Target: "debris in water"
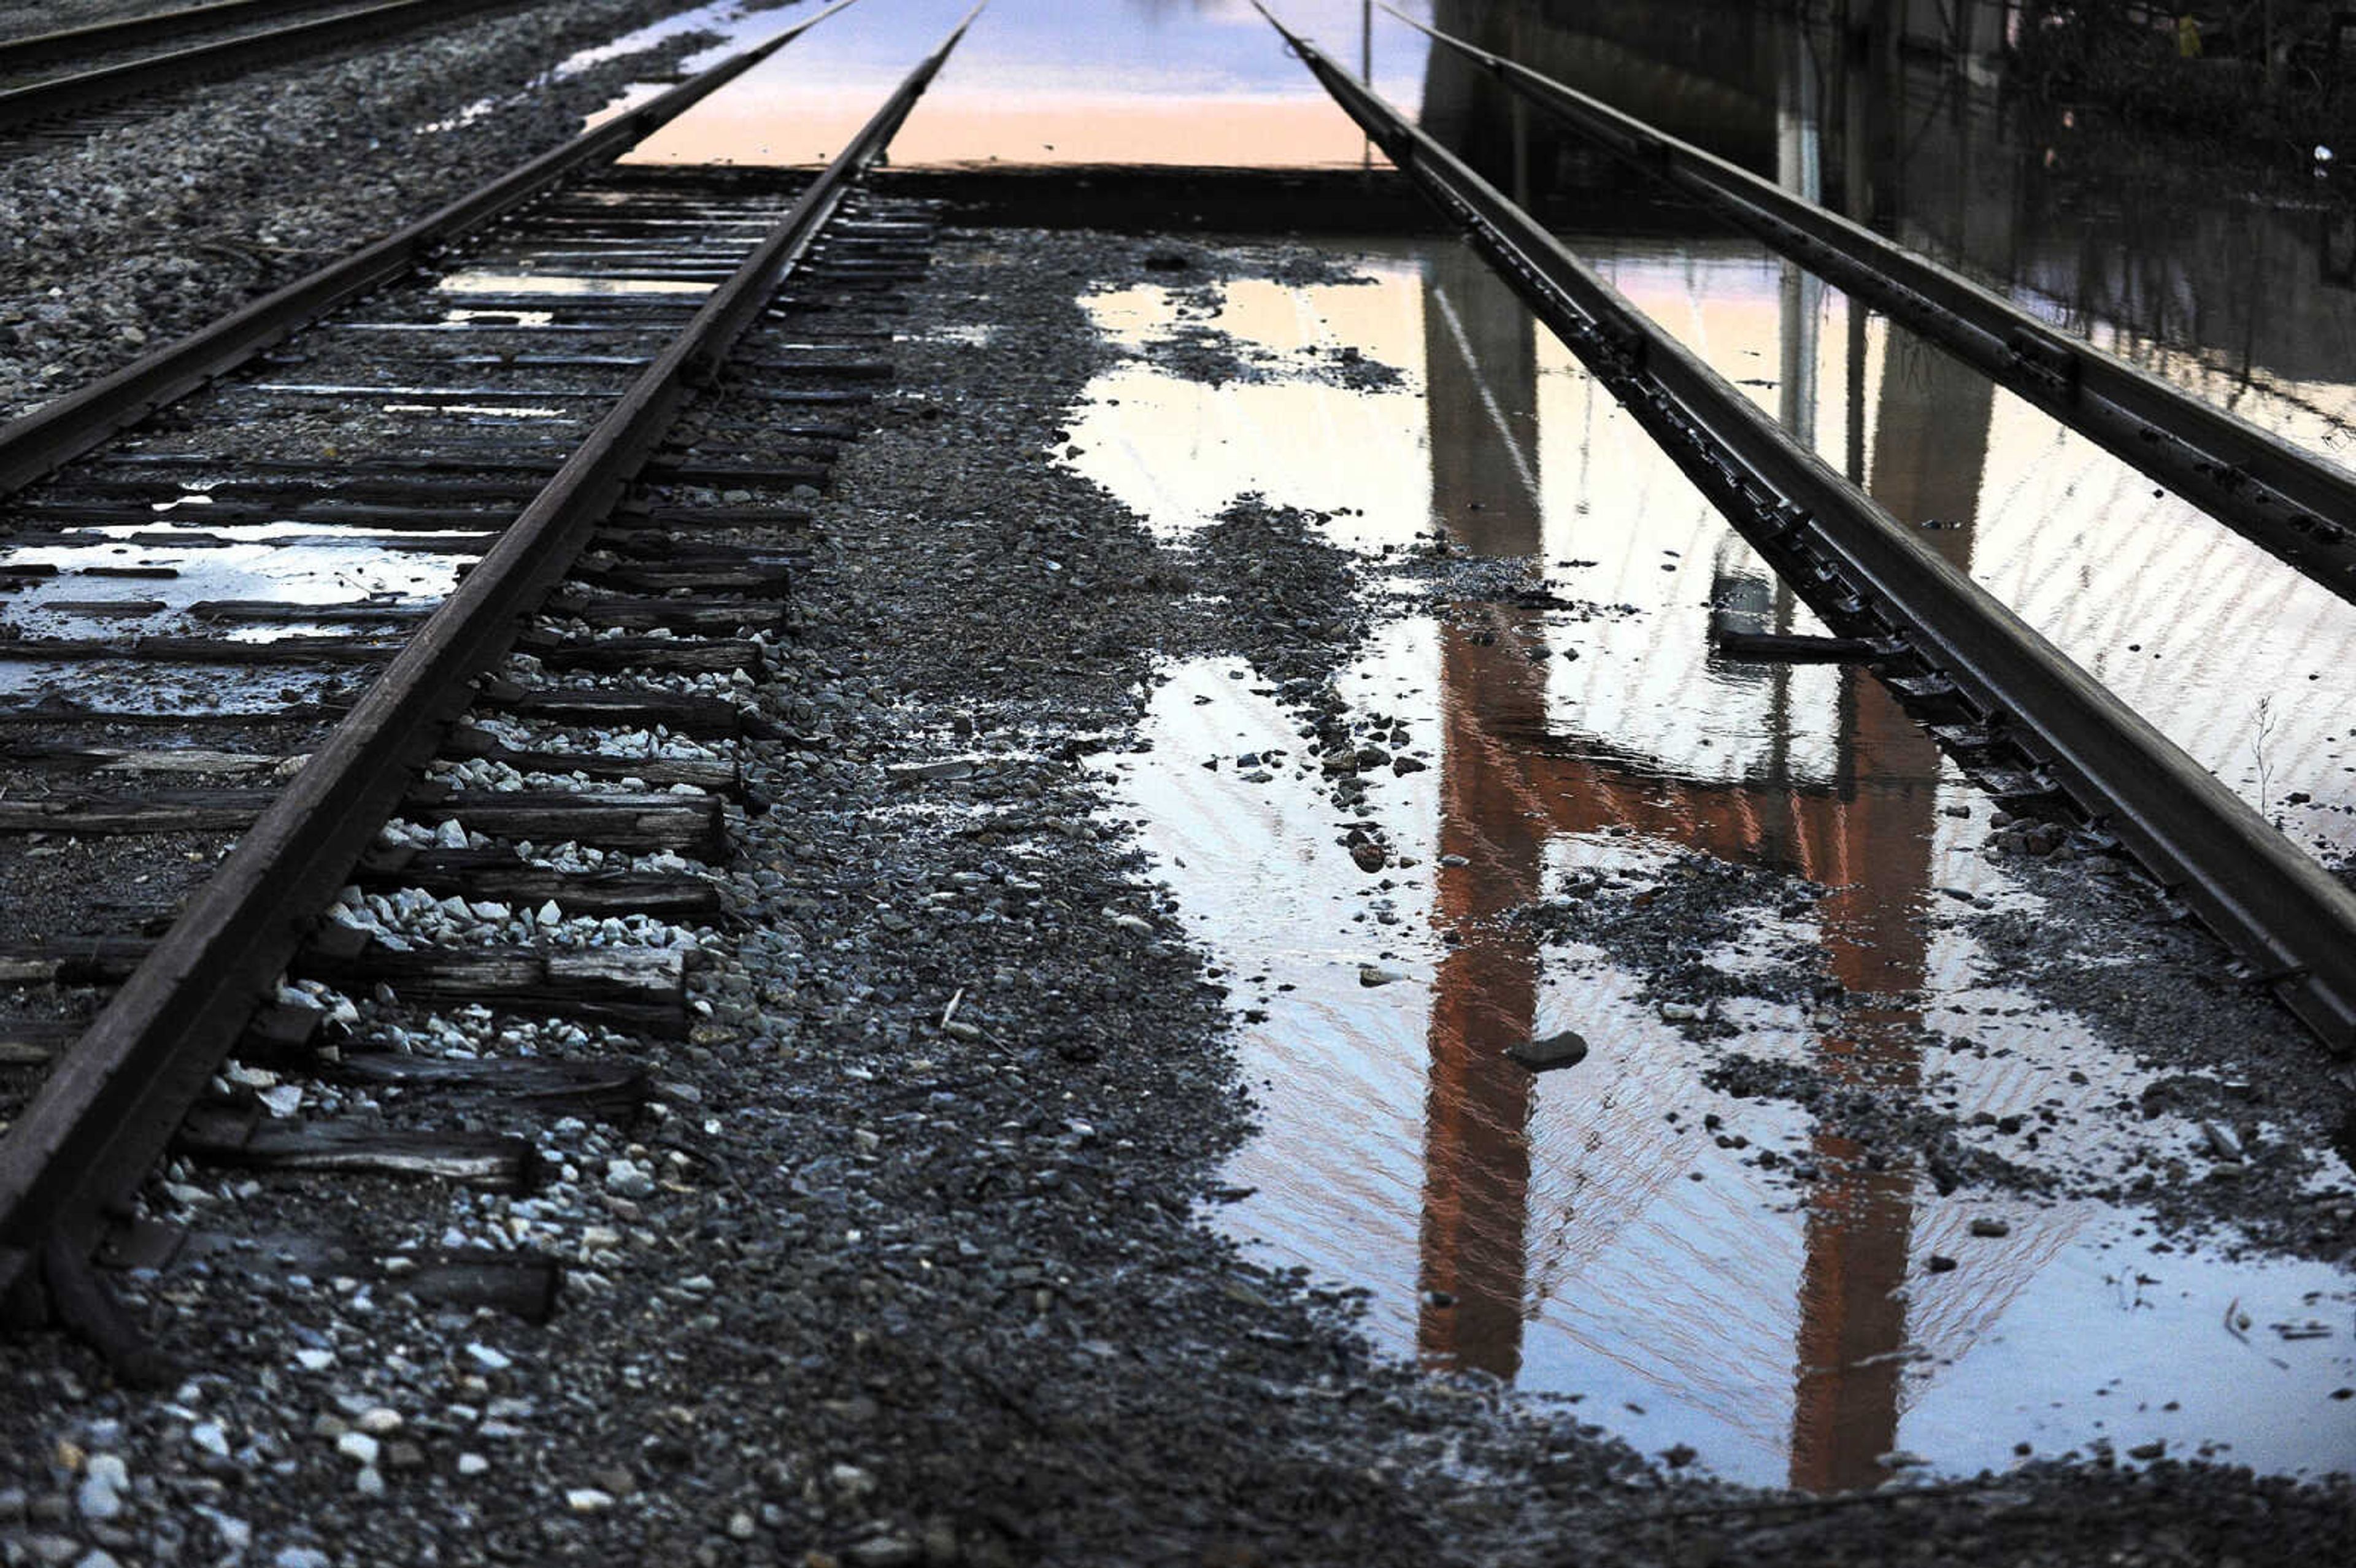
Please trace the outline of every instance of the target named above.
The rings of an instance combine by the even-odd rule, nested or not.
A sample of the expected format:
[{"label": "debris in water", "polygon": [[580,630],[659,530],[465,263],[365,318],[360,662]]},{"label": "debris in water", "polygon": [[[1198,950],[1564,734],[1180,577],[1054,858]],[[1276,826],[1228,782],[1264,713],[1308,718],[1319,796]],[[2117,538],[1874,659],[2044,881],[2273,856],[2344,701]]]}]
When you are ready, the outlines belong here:
[{"label": "debris in water", "polygon": [[1508,1058],[1534,1073],[1576,1065],[1587,1057],[1590,1046],[1576,1031],[1565,1030],[1558,1033],[1510,1047],[1505,1053]]}]

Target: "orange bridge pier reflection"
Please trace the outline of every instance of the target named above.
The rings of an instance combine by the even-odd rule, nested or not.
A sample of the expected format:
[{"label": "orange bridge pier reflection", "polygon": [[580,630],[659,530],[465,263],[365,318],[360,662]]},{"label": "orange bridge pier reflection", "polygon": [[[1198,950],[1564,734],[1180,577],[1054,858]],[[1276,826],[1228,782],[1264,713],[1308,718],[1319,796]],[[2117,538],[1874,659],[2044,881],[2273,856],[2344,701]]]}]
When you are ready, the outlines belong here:
[{"label": "orange bridge pier reflection", "polygon": [[[1725,859],[1783,870],[1828,888],[1816,907],[1826,973],[1846,997],[1814,1040],[1813,1062],[1827,1083],[1904,1093],[1919,1085],[1927,950],[1919,917],[1931,890],[1940,760],[1934,746],[1862,668],[1840,672],[1831,769],[1795,773],[1782,742],[1737,779],[1684,779],[1578,730],[1579,688],[1549,695],[1550,669],[1580,670],[1548,658],[1541,612],[1488,603],[1458,605],[1439,632],[1442,730],[1435,919],[1444,943],[1430,1010],[1417,1347],[1427,1366],[1476,1369],[1511,1381],[1521,1371],[1525,1321],[1543,1305],[1531,1296],[1528,1240],[1534,1079],[1502,1054],[1537,1029],[1542,960],[1537,939],[1502,918],[1539,898],[1549,841],[1616,828]],[[1821,1177],[1807,1191],[1792,1401],[1789,1479],[1815,1492],[1871,1487],[1888,1477],[1881,1458],[1898,1447],[1917,1172],[1819,1129],[1811,1150]],[[1545,543],[1534,431],[1537,373],[1526,317],[1490,311],[1485,333],[1461,305],[1476,292],[1444,256],[1427,276],[1427,328],[1435,496],[1448,498],[1451,542],[1476,556],[1538,558]],[[1879,382],[1869,488],[1901,518],[1940,518],[1937,544],[1967,567],[1990,394],[1937,356],[1893,345]],[[1814,353],[1815,296],[1787,291],[1786,353]],[[1785,670],[1757,672],[1760,725],[1789,727]],[[1578,1094],[1581,1068],[1547,1081],[1549,1093]],[[1682,1172],[1662,1168],[1639,1179],[1663,1185]]]}]

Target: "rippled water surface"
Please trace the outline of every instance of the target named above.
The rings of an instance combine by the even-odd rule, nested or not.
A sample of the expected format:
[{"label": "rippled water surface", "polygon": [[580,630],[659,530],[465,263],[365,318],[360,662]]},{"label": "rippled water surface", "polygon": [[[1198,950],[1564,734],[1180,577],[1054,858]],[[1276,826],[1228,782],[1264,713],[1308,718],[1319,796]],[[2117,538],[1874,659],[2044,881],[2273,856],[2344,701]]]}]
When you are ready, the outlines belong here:
[{"label": "rippled water surface", "polygon": [[[1580,1400],[1580,1413],[1655,1452],[1684,1445],[1721,1475],[1822,1488],[1872,1484],[1910,1459],[1960,1472],[2095,1445],[2220,1454],[2265,1468],[2335,1468],[2355,1444],[2356,1286],[2336,1269],[2167,1247],[2134,1209],[1955,1190],[1903,1163],[1880,1167],[1790,1104],[1705,1088],[1715,1060],[1657,1007],[1628,955],[1541,940],[1503,918],[1582,886],[1676,884],[1691,855],[1804,878],[1826,892],[1742,908],[1710,962],[1734,971],[1801,944],[1852,999],[1841,1009],[1730,1003],[1739,1051],[1849,1082],[1919,1087],[1923,1104],[1965,1122],[2058,1114],[2040,1158],[2098,1176],[2121,1168],[2105,1121],[2148,1080],[2065,1008],[1994,979],[1967,930],[1925,918],[1941,909],[2039,910],[1982,847],[1988,807],[1866,674],[1847,667],[1730,665],[1709,653],[1713,613],[1801,631],[1813,624],[1607,396],[1457,247],[1391,243],[1359,257],[1359,283],[1111,292],[1092,301],[1098,329],[1133,350],[1073,411],[1070,462],[1181,543],[1247,494],[1325,514],[1324,534],[1381,565],[1435,528],[1468,554],[1526,562],[1549,598],[1393,617],[1339,677],[1353,712],[1388,715],[1429,769],[1374,783],[1369,810],[1399,859],[1379,880],[1353,864],[1337,808],[1273,683],[1239,660],[1178,664],[1154,697],[1148,752],[1107,763],[1188,919],[1238,976],[1248,1063],[1265,1127],[1229,1174],[1254,1193],[1226,1214],[1269,1258],[1372,1290],[1370,1328],[1395,1349]],[[2330,856],[2351,848],[2346,613],[2086,444],[1954,376],[1930,352],[1825,292],[1790,290],[1780,266],[1729,241],[1584,235],[1576,243],[1628,293],[1910,521],[2147,712],[2170,735]],[[1577,1070],[1533,1079],[1501,1052],[1566,1028],[1592,1047]],[[1248,371],[1209,385],[1161,355],[1181,327]],[[1324,371],[1344,344],[1403,372],[1394,384],[1353,391]],[[2139,1136],[2197,1148],[2200,1128],[2159,1120]],[[2258,690],[2302,694],[2257,713]]]},{"label": "rippled water surface", "polygon": [[[1717,1017],[1746,1056],[1919,1103],[1994,1153],[2030,1128],[2040,1164],[2099,1181],[2124,1174],[2120,1115],[2197,1163],[2201,1128],[2131,1111],[2147,1075],[2064,1005],[2010,982],[1953,911],[2039,918],[2039,901],[1984,850],[1988,805],[1860,670],[1731,664],[1710,653],[1711,622],[1805,633],[1812,620],[1558,344],[1458,245],[1380,240],[1350,248],[1357,282],[1132,288],[1090,300],[1097,328],[1131,351],[1070,411],[1066,460],[1182,545],[1246,495],[1309,511],[1377,581],[1437,531],[1460,554],[1527,565],[1532,594],[1391,613],[1338,677],[1354,712],[1385,714],[1423,771],[1377,775],[1365,811],[1398,859],[1370,877],[1273,681],[1236,659],[1175,663],[1154,694],[1147,751],[1103,762],[1186,917],[1232,976],[1264,1132],[1235,1160],[1229,1224],[1265,1255],[1370,1291],[1369,1331],[1397,1351],[1558,1396],[1651,1452],[1683,1447],[1720,1475],[1822,1489],[1872,1484],[1918,1462],[1952,1473],[2066,1451],[2207,1453],[2278,1471],[2346,1467],[2356,1448],[2356,1285],[2341,1271],[2167,1243],[2134,1208],[2009,1196],[1873,1157],[1790,1103],[1707,1087],[1718,1054],[1656,998],[1642,954],[1541,936],[1523,914],[1580,893],[1699,901],[1695,932],[1725,974],[1805,961],[1839,986],[1840,1007],[1724,997]],[[2356,614],[2075,436],[1747,240],[1592,178],[1596,159],[1405,27],[1338,0],[1297,0],[1278,9],[1346,62],[1367,47],[1376,87],[1512,190],[1549,199],[1577,250],[1644,309],[2320,858],[2356,854]],[[2356,443],[2356,230],[2314,184],[2158,165],[1995,87],[1988,55],[1944,73],[1899,55],[1865,68],[1766,10],[1614,0],[1572,8],[1434,0],[1415,9],[1966,268],[2040,315],[2321,453]],[[1351,165],[1365,144],[1241,0],[1074,6],[997,0],[894,146],[898,164]],[[863,0],[658,139],[640,157],[816,162],[965,7],[960,0]],[[1501,1052],[1566,1028],[1591,1048],[1576,1070],[1533,1079]],[[705,17],[750,38],[790,14]],[[1945,26],[1986,31],[2003,9],[1953,7]]]}]

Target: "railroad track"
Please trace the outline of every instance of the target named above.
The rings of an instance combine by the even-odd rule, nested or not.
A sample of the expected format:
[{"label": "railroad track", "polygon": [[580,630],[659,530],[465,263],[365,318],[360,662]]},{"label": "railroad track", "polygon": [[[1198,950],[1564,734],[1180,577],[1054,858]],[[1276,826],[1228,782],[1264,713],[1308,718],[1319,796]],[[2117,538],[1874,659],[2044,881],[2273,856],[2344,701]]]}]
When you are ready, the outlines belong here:
[{"label": "railroad track", "polygon": [[202,4],[177,6],[87,23],[45,32],[0,37],[0,80],[16,78],[37,68],[87,59],[118,49],[143,48],[216,29],[272,21],[332,7],[339,0],[209,0]]},{"label": "railroad track", "polygon": [[155,112],[143,100],[158,93],[251,70],[355,43],[453,22],[519,4],[519,0],[223,0],[205,5],[0,42],[0,155],[12,155],[65,143]]},{"label": "railroad track", "polygon": [[1977,283],[1737,165],[1515,62],[1437,29],[1386,4],[1384,9],[1440,44],[1475,61],[1562,124],[1875,308],[2098,444],[2341,597],[2356,601],[2356,475],[2083,341],[2068,336]]},{"label": "railroad track", "polygon": [[[627,1040],[689,1030],[696,937],[723,919],[706,866],[725,861],[731,813],[760,807],[734,753],[744,738],[791,739],[745,692],[787,638],[790,570],[807,543],[808,494],[862,428],[900,286],[926,267],[930,213],[857,188],[973,16],[902,81],[833,165],[797,189],[604,172],[575,179],[842,5],[648,105],[634,131],[607,126],[429,220],[77,397],[0,432],[14,539],[0,566],[14,636],[0,645],[0,859],[14,909],[1,948],[0,1288],[16,1322],[57,1320],[97,1344],[126,1377],[163,1375],[89,1264],[156,1264],[182,1238],[136,1217],[160,1157],[252,1168],[414,1174],[514,1189],[535,1179],[533,1143],[482,1123],[573,1115],[625,1120],[648,1094]],[[503,1252],[403,1258],[401,1288],[544,1317],[554,1298],[553,1261]],[[329,1039],[361,1018],[355,1002],[435,1039],[449,1011],[515,1020],[539,1055],[432,1057]],[[290,1113],[330,1079],[340,1094],[428,1103],[423,1118],[307,1121]],[[117,440],[137,408],[163,411]]]},{"label": "railroad track", "polygon": [[1255,0],[1256,5],[1331,94],[1646,430],[1738,530],[1848,645],[1842,656],[1867,665],[1961,766],[2010,810],[2081,820],[2104,842],[2132,856],[2183,909],[2197,916],[2336,1054],[2356,1053],[2356,898],[2160,733],[1885,511],[1779,429],[1766,414],[1585,266],[1538,222]]}]

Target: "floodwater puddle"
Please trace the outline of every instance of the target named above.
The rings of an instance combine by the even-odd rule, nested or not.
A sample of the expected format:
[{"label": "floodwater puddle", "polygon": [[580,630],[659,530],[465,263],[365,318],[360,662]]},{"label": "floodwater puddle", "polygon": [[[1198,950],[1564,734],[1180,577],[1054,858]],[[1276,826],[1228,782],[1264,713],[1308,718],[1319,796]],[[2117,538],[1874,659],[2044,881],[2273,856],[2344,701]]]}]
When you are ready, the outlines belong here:
[{"label": "floodwater puddle", "polygon": [[[1429,1369],[1485,1374],[1552,1397],[1633,1444],[1744,1481],[1827,1490],[2098,1452],[2129,1462],[2203,1454],[2274,1471],[2336,1470],[2356,1445],[2356,1285],[2346,1271],[2172,1229],[2137,1193],[2207,1171],[2209,1127],[2148,1094],[2156,1077],[2068,1004],[2008,970],[1989,934],[2043,917],[2041,898],[1989,848],[1991,806],[1861,669],[1734,663],[1713,651],[1713,624],[1804,632],[1815,624],[1585,373],[1459,248],[1386,243],[1354,260],[1360,282],[1156,283],[1098,296],[1094,320],[1123,355],[1074,405],[1060,455],[1182,549],[1247,497],[1302,509],[1323,541],[1358,552],[1373,628],[1340,658],[1330,697],[1237,654],[1173,661],[1152,693],[1143,750],[1104,758],[1119,817],[1133,823],[1189,927],[1226,974],[1260,1131],[1229,1165],[1223,1222],[1262,1261],[1368,1290],[1367,1333]],[[2348,851],[2356,785],[2341,769],[2351,680],[2320,606],[2246,562],[2238,539],[2156,503],[2101,453],[1986,396],[1975,402],[1877,318],[1845,333],[1844,301],[1787,290],[1779,268],[1733,245],[1655,236],[1580,241],[1625,289],[1908,520],[2126,694],[2176,740],[2327,854]],[[1338,793],[1321,716],[1380,743]],[[1586,1048],[1576,1065],[1533,1075],[1504,1053],[1573,1032]],[[2215,645],[2258,598],[2290,624]],[[1355,343],[1389,375],[1333,376],[1331,344]],[[2241,693],[2295,693],[2269,712],[2242,712]],[[2326,1154],[2315,1179],[2344,1193],[2350,1172]]]},{"label": "floodwater puddle", "polygon": [[[374,617],[401,613],[406,620],[375,628],[390,635],[422,618],[445,598],[481,547],[482,534],[458,536],[449,553],[435,552],[432,533],[407,536],[402,550],[387,551],[381,539],[359,529],[288,522],[204,527],[202,505],[183,505],[158,515],[158,525],[94,528],[87,543],[24,546],[10,552],[12,563],[55,569],[56,576],[27,581],[0,601],[0,624],[17,636],[119,641],[145,635],[204,635],[254,642],[350,632],[348,609]],[[19,659],[0,667],[0,693],[46,690],[61,672]],[[294,606],[319,605],[317,621],[294,620]],[[262,613],[241,614],[239,604],[267,605]],[[304,548],[287,549],[275,541],[299,537]]]},{"label": "floodwater puddle", "polygon": [[[1245,0],[1125,0],[1083,8],[1050,0],[993,0],[893,143],[892,161],[899,166],[1139,164],[1237,166],[1357,165],[1365,152],[1363,136],[1283,48],[1278,36]],[[629,163],[809,165],[831,159],[872,113],[878,101],[969,8],[969,0],[862,0],[862,5],[819,26],[631,152]],[[1419,36],[1385,19],[1372,30],[1376,84],[1411,103],[1428,50]],[[1282,8],[1288,21],[1355,60],[1365,18],[1355,0],[1295,0]],[[690,72],[771,34],[794,18],[771,9],[733,16],[716,5],[697,15],[697,24],[727,40],[683,63]],[[634,89],[599,117],[618,113],[661,91],[651,84]],[[616,52],[658,41],[652,30],[616,46]]]},{"label": "floodwater puddle", "polygon": [[[1342,541],[1355,545],[1407,542],[1429,528],[1424,456],[1418,443],[1398,439],[1420,421],[1424,389],[1407,377],[1371,390],[1353,384],[1353,368],[1398,364],[1418,322],[1398,307],[1413,271],[1404,262],[1371,261],[1355,281],[1288,286],[1262,279],[1187,289],[1148,284],[1085,300],[1098,331],[1138,355],[1093,381],[1070,421],[1066,461],[1172,539],[1210,525],[1238,496],[1237,475],[1250,475],[1266,501],[1334,514]],[[1189,296],[1208,292],[1213,299],[1190,309]]]},{"label": "floodwater puddle", "polygon": [[[621,297],[644,296],[701,296],[712,292],[710,283],[657,278],[584,277],[558,272],[543,272],[533,271],[498,272],[471,270],[448,273],[436,285],[440,292],[459,296],[481,294]],[[452,319],[492,315],[507,318],[518,313],[471,311]]]},{"label": "floodwater puddle", "polygon": [[[1371,811],[1337,810],[1316,769],[1284,765],[1298,723],[1241,660],[1183,663],[1154,694],[1144,755],[1119,759],[1117,793],[1190,925],[1230,972],[1260,1131],[1224,1174],[1248,1195],[1222,1218],[1259,1260],[1370,1290],[1367,1331],[1389,1351],[1578,1401],[1579,1413],[1649,1452],[1684,1451],[1729,1478],[1827,1489],[1873,1484],[1905,1467],[1961,1474],[2072,1451],[2207,1453],[2267,1469],[2329,1469],[2356,1444],[2356,1409],[2330,1395],[2356,1382],[2356,1282],[2328,1265],[2151,1248],[2154,1222],[2135,1210],[1969,1184],[1943,1196],[1934,1175],[1851,1144],[1792,1099],[1748,1095],[1765,1065],[1793,1067],[1826,1083],[1918,1082],[1926,1111],[1959,1123],[1965,1145],[2019,1158],[2018,1121],[2059,1107],[2036,1166],[2105,1177],[2133,1153],[2106,1114],[2147,1080],[2066,1013],[1988,981],[1962,932],[1909,940],[1937,877],[1983,871],[1965,832],[1949,834],[1934,870],[1928,790],[1846,800],[1823,784],[1680,780],[1568,738],[1534,736],[1517,670],[1438,620],[1396,621],[1340,682],[1345,695],[1438,739],[1433,767],[1373,789]],[[1829,890],[1717,912],[1734,928],[1695,957],[1736,980],[1733,996],[1667,1001],[1644,954],[1542,936],[1547,912],[1614,889],[1642,900],[1676,882],[1694,848]],[[1786,964],[1796,943],[1843,980],[1851,1007],[1742,994],[1744,975]],[[1572,1030],[1588,1043],[1577,1066],[1533,1076],[1504,1051]],[[1347,828],[1376,822],[1396,859],[1379,880],[1352,860]],[[2134,1138],[2195,1146],[2198,1127],[2146,1122]],[[1697,1013],[1730,1037],[1695,1039]]]}]

